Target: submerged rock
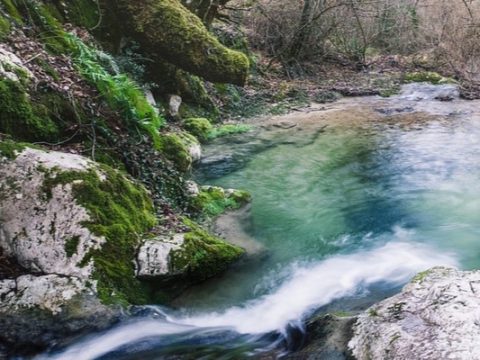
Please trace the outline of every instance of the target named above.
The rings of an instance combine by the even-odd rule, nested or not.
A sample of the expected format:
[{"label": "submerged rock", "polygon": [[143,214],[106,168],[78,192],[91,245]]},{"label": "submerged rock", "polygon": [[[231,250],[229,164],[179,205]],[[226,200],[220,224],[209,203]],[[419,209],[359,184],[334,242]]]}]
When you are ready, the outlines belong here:
[{"label": "submerged rock", "polygon": [[447,268],[435,268],[418,275],[397,295],[375,305],[360,316],[354,327],[354,335],[349,345],[356,358],[362,360],[390,359],[403,360],[419,359],[426,360],[449,359],[480,359],[480,349],[478,342],[480,335],[480,271],[465,272]]},{"label": "submerged rock", "polygon": [[352,325],[357,318],[349,316],[342,317],[330,314],[324,315],[317,316],[308,321],[306,325],[306,331],[301,350],[296,351],[286,357],[286,359],[294,360],[298,359],[309,360],[321,360],[325,359],[334,360],[348,360],[353,359],[347,345],[351,337]]}]

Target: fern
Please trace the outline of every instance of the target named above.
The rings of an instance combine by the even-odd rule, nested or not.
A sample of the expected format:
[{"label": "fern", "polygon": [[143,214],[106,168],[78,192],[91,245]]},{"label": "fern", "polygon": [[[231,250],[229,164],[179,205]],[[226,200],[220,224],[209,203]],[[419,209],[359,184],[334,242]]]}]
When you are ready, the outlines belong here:
[{"label": "fern", "polygon": [[111,56],[84,43],[81,39],[70,33],[65,33],[65,39],[74,53],[73,54],[74,61],[77,68],[84,78],[95,86],[102,96],[105,102],[112,108],[120,112],[128,126],[132,126],[139,128],[150,136],[156,147],[160,146],[158,131],[164,124],[164,119],[156,113],[155,109],[149,104],[140,87],[126,75],[118,73],[118,67]]}]

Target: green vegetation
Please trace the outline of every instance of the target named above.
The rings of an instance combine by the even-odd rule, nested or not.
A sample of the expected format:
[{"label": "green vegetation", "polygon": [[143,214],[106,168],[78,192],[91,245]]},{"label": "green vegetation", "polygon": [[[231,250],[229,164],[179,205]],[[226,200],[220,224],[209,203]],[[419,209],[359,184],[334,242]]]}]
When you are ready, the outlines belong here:
[{"label": "green vegetation", "polygon": [[251,126],[243,124],[226,124],[215,127],[209,132],[208,137],[209,140],[212,140],[216,138],[235,134],[239,134],[247,132],[251,130]]},{"label": "green vegetation", "polygon": [[404,79],[404,81],[408,83],[417,82],[427,82],[433,84],[441,84],[456,83],[455,80],[448,78],[444,77],[441,75],[435,72],[430,72],[424,71],[426,72],[413,72],[405,74]]},{"label": "green vegetation", "polygon": [[129,21],[125,24],[130,26],[131,34],[143,47],[145,52],[152,55],[153,60],[161,59],[169,61],[184,70],[213,82],[227,82],[241,85],[245,83],[250,65],[247,56],[240,52],[228,49],[219,42],[217,38],[210,33],[199,18],[192,13],[177,0],[164,0],[160,1],[140,0],[135,1],[124,0],[116,2],[120,11],[126,14]]},{"label": "green vegetation", "polygon": [[412,278],[411,282],[414,283],[422,283],[425,278],[430,274],[432,273],[432,271],[431,269],[419,273],[415,276]]},{"label": "green vegetation", "polygon": [[231,210],[238,209],[242,206],[251,201],[251,196],[248,192],[239,190],[227,191],[219,187],[205,187],[200,192],[193,202],[196,209],[204,215],[211,217],[215,217],[223,213],[227,210]]},{"label": "green vegetation", "polygon": [[78,246],[80,241],[80,237],[78,236],[73,236],[65,241],[65,252],[68,258],[72,257],[76,252],[77,254]]},{"label": "green vegetation", "polygon": [[240,248],[229,244],[221,239],[210,234],[188,219],[184,218],[183,220],[186,226],[190,228],[189,232],[185,234],[185,242],[182,248],[171,253],[173,270],[179,272],[186,272],[189,279],[195,281],[201,281],[217,275],[228,268],[228,266],[242,255],[244,251]]},{"label": "green vegetation", "polygon": [[[98,281],[97,288],[100,299],[105,303],[141,304],[148,300],[148,288],[136,279],[133,260],[140,241],[140,236],[151,229],[156,223],[152,203],[145,189],[127,179],[123,174],[104,165],[101,170],[106,179],[101,179],[94,169],[84,172],[73,171],[67,172],[53,172],[45,176],[44,191],[47,198],[51,197],[51,189],[60,184],[73,184],[73,193],[77,202],[87,210],[91,218],[85,225],[95,235],[104,237],[106,241],[99,250],[91,250],[79,265],[84,266],[93,260],[95,269],[94,278]],[[65,245],[67,254],[73,254],[76,249],[75,241],[71,239]]]},{"label": "green vegetation", "polygon": [[174,166],[181,172],[187,172],[191,167],[193,160],[188,148],[193,145],[198,144],[198,142],[195,137],[187,133],[180,132],[176,133],[170,133],[162,134],[160,138],[160,144],[159,148],[165,155],[168,159],[172,161]]},{"label": "green vegetation", "polygon": [[0,142],[0,155],[7,158],[12,160],[15,159],[18,154],[18,153],[22,152],[25,148],[31,146],[30,144],[24,143],[20,143],[10,140],[3,140],[1,141]]},{"label": "green vegetation", "polygon": [[[164,119],[157,114],[155,109],[149,104],[144,94],[137,84],[132,81],[126,74],[115,74],[116,66],[114,60],[108,55],[87,45],[73,34],[65,34],[65,38],[73,50],[74,61],[81,74],[96,87],[104,99],[111,108],[118,110],[127,122],[128,127],[137,127],[149,134],[156,147],[160,146],[158,131],[164,123]],[[111,69],[107,71],[107,66],[103,64],[107,64]]]},{"label": "green vegetation", "polygon": [[213,128],[209,120],[205,118],[189,118],[183,121],[183,126],[187,131],[193,135],[201,142],[206,142],[209,138],[210,133],[212,132]]},{"label": "green vegetation", "polygon": [[55,138],[58,134],[58,127],[47,114],[40,115],[42,108],[33,106],[25,90],[21,84],[8,79],[0,80],[0,105],[2,120],[0,123],[0,132],[8,134],[17,139],[32,141],[42,139],[42,140]]}]

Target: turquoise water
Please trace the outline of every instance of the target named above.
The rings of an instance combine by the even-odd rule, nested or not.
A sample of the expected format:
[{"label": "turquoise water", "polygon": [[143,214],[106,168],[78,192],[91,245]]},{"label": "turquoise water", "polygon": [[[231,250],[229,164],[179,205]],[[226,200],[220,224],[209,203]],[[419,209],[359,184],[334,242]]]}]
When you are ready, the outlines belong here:
[{"label": "turquoise water", "polygon": [[[231,153],[224,161],[206,162],[195,174],[202,183],[249,190],[254,197],[247,217],[242,219],[241,228],[246,235],[264,245],[265,254],[248,256],[223,276],[190,290],[177,300],[175,309],[157,309],[156,321],[150,318],[122,326],[70,349],[58,357],[64,359],[99,358],[107,353],[106,358],[161,358],[166,354],[173,354],[231,359],[248,357],[259,352],[284,347],[286,329],[292,326],[302,328],[302,322],[315,311],[328,309],[356,311],[396,291],[416,273],[436,265],[455,266],[466,269],[480,268],[480,117],[476,110],[478,104],[459,101],[450,104],[401,97],[391,100],[365,100],[368,110],[356,113],[355,103],[337,116],[319,115],[317,120],[289,129],[267,127],[252,134],[220,141],[207,149],[207,154],[217,154],[227,147]],[[395,114],[375,110],[377,106],[392,107]],[[91,351],[89,356],[80,356],[87,345]],[[124,345],[119,352],[110,352]],[[347,120],[355,114],[356,121]]]}]

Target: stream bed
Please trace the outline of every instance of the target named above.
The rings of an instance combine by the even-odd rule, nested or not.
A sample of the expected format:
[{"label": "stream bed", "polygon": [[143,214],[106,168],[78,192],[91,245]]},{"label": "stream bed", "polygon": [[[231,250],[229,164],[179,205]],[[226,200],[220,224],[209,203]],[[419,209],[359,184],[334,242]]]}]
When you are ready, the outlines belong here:
[{"label": "stream bed", "polygon": [[480,267],[480,101],[461,101],[454,85],[411,84],[404,87],[400,94],[387,99],[376,97],[344,99],[332,104],[315,106],[307,111],[255,122],[249,133],[218,140],[206,147],[204,158],[194,174],[200,183],[249,190],[253,196],[252,205],[240,212],[228,214],[217,221],[217,231],[248,248],[249,255],[221,277],[191,289],[177,299],[171,308],[146,307],[142,316],[100,334],[94,334],[63,350],[40,356],[41,359],[211,359],[276,358],[296,348],[291,335],[304,332],[304,321],[315,313],[330,312],[355,313],[396,292],[417,273],[437,265],[472,269]]}]

